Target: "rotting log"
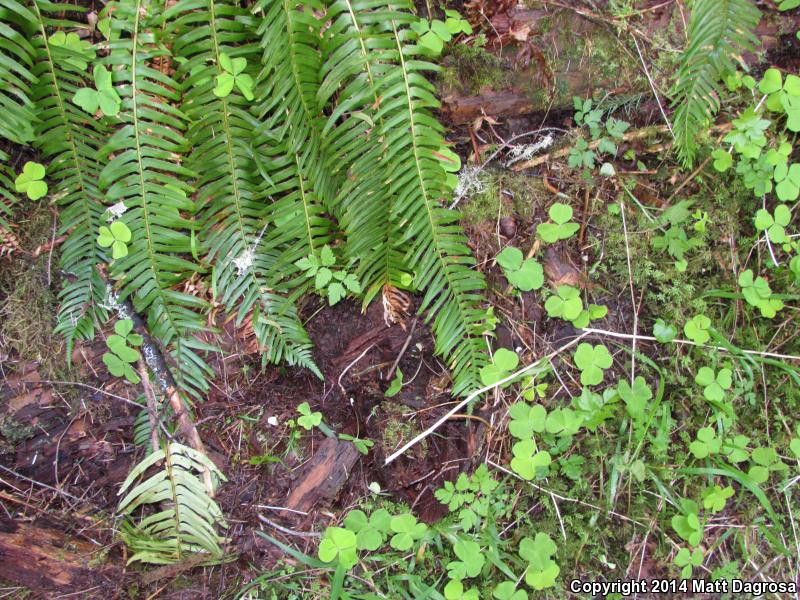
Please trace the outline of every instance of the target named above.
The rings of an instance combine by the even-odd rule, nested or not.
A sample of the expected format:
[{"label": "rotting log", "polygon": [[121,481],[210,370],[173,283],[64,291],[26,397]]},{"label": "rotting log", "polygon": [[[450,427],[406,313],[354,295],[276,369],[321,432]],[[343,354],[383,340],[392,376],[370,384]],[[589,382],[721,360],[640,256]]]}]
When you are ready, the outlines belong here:
[{"label": "rotting log", "polygon": [[[99,588],[117,589],[122,579],[122,569],[115,565],[96,565],[101,548],[87,541],[68,536],[60,529],[27,523],[17,523],[0,517],[0,578],[31,589],[36,592],[55,591],[66,593]],[[85,597],[103,597],[101,593]]]},{"label": "rotting log", "polygon": [[287,507],[293,510],[306,512],[323,500],[334,500],[346,482],[360,455],[354,445],[348,441],[343,441],[333,438],[326,438],[319,446],[313,456],[303,468],[287,500]]}]

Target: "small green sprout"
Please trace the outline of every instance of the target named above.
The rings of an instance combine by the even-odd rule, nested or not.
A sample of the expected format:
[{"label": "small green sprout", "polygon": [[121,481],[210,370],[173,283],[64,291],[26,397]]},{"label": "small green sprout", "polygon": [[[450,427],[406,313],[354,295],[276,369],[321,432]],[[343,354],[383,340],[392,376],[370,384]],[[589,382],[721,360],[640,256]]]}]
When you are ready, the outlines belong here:
[{"label": "small green sprout", "polygon": [[345,441],[349,441],[354,444],[354,445],[360,454],[367,455],[370,448],[374,445],[374,441],[369,439],[363,439],[359,438],[346,434],[339,434],[339,439]]},{"label": "small green sprout", "polygon": [[386,391],[384,393],[384,397],[389,398],[393,397],[402,390],[403,379],[404,377],[402,371],[397,367],[395,375]]},{"label": "small green sprout", "polygon": [[381,547],[385,542],[390,529],[391,515],[386,509],[379,509],[373,512],[368,519],[363,511],[357,509],[349,512],[344,521],[346,528],[356,534],[356,545],[359,550],[363,550],[374,551]]},{"label": "small green sprout", "polygon": [[445,43],[452,39],[452,34],[445,22],[438,20],[429,21],[426,19],[422,19],[411,24],[411,28],[418,36],[418,41],[421,46],[429,50],[433,55],[438,56],[442,51]]},{"label": "small green sprout", "polygon": [[728,499],[734,495],[734,489],[730,485],[723,488],[719,485],[715,485],[707,489],[703,494],[703,507],[713,513],[717,513],[724,509]]},{"label": "small green sprout", "polygon": [[480,573],[485,563],[485,558],[479,543],[470,540],[459,538],[453,546],[454,552],[459,560],[449,562],[446,567],[450,578],[456,580],[475,577]]},{"label": "small green sprout", "polygon": [[689,450],[696,458],[701,459],[708,457],[710,455],[719,453],[722,446],[722,440],[717,437],[715,430],[711,427],[704,427],[699,429],[696,435],[696,440],[690,443]]},{"label": "small green sprout", "polygon": [[769,478],[769,473],[777,471],[784,471],[788,467],[781,461],[779,456],[773,448],[769,447],[759,447],[754,449],[751,454],[751,459],[755,464],[748,470],[748,477],[757,484],[765,483]]},{"label": "small green sprout", "polygon": [[659,318],[654,324],[653,329],[653,335],[659,343],[668,343],[674,340],[677,336],[677,328],[672,324],[667,324],[663,319]]},{"label": "small green sprout", "polygon": [[508,427],[510,434],[516,438],[522,440],[527,440],[533,437],[533,433],[540,433],[545,431],[547,412],[543,406],[538,404],[532,406],[523,402],[518,402],[510,407],[509,412],[510,421]]},{"label": "small green sprout", "polygon": [[85,71],[88,65],[88,61],[94,60],[96,53],[90,41],[81,39],[76,32],[70,32],[58,31],[50,36],[48,40],[50,45],[64,50],[67,56],[63,63],[72,66],[76,70],[81,72]]},{"label": "small green sprout", "polygon": [[693,568],[701,566],[703,561],[703,551],[699,548],[695,548],[691,551],[687,548],[681,548],[676,555],[674,560],[675,566],[682,567],[681,574],[682,578],[687,579],[691,577]]},{"label": "small green sprout", "polygon": [[15,178],[15,190],[20,193],[24,193],[32,200],[38,200],[47,194],[48,187],[45,181],[43,181],[45,174],[45,167],[37,162],[27,161],[23,167],[23,171]]},{"label": "small green sprout", "polygon": [[302,427],[308,431],[321,424],[322,420],[322,415],[320,411],[312,412],[308,402],[303,402],[297,407],[297,411],[301,416],[297,418],[297,423]]},{"label": "small green sprout", "polygon": [[703,526],[700,521],[699,516],[699,507],[697,503],[692,500],[686,499],[681,502],[681,512],[673,516],[671,520],[671,525],[678,535],[692,546],[698,546],[701,542],[703,538]]},{"label": "small green sprout", "polygon": [[618,392],[620,397],[625,403],[628,414],[635,420],[640,420],[644,418],[647,406],[649,401],[653,396],[652,392],[643,377],[637,376],[632,387],[626,380],[620,380],[618,387]]},{"label": "small green sprout", "polygon": [[745,299],[750,305],[758,308],[762,315],[767,318],[772,318],[776,316],[777,312],[783,308],[784,304],[780,299],[772,298],[772,291],[766,279],[760,276],[754,277],[752,270],[748,269],[740,273],[738,279],[738,283],[742,290],[742,294]]},{"label": "small green sprout", "polygon": [[362,291],[356,275],[347,273],[343,270],[335,271],[331,269],[335,264],[336,260],[333,251],[330,246],[326,245],[321,249],[319,258],[313,253],[295,263],[309,277],[314,277],[315,287],[320,293],[325,293],[331,306],[337,303],[346,296],[348,290],[356,295]]}]

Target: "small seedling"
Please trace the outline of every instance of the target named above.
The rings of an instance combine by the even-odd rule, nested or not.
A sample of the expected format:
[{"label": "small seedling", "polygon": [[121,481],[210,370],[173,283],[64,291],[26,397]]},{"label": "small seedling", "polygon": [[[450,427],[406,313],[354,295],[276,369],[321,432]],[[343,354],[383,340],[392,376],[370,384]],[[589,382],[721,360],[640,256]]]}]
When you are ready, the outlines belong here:
[{"label": "small seedling", "polygon": [[370,448],[374,446],[374,441],[369,439],[363,439],[359,438],[346,434],[339,434],[339,439],[344,441],[348,441],[352,442],[360,454],[367,455]]},{"label": "small seedling", "polygon": [[518,590],[516,581],[506,581],[499,584],[494,588],[492,596],[497,600],[527,600],[529,595],[523,590]]},{"label": "small seedling", "polygon": [[115,260],[126,257],[128,253],[127,243],[131,241],[132,237],[131,231],[125,223],[120,220],[116,220],[108,226],[100,226],[97,241],[98,245],[105,248],[112,247],[112,258]]},{"label": "small seedling", "polygon": [[584,385],[596,385],[602,382],[604,371],[612,366],[613,360],[605,345],[599,344],[594,346],[584,342],[579,345],[575,353],[574,358],[576,366],[581,370],[581,383]]},{"label": "small seedling", "polygon": [[452,547],[459,560],[449,562],[446,567],[450,578],[459,581],[466,578],[476,577],[481,571],[485,563],[485,559],[480,544],[471,540],[459,538]]},{"label": "small seedling", "polygon": [[619,395],[625,403],[628,414],[634,419],[639,421],[644,418],[648,402],[653,396],[652,392],[643,377],[637,376],[632,387],[626,380],[621,380],[618,385],[618,391]]},{"label": "small seedling", "polygon": [[516,288],[523,291],[529,291],[541,288],[544,282],[544,276],[542,264],[531,258],[525,259],[522,252],[518,248],[512,247],[507,247],[497,255],[496,261],[501,267],[510,284]]},{"label": "small seedling", "polygon": [[742,290],[742,295],[749,304],[758,308],[762,315],[767,318],[773,318],[784,306],[783,302],[779,299],[772,297],[772,291],[766,279],[760,276],[754,278],[752,270],[748,269],[740,273],[738,280],[739,285]]},{"label": "small seedling", "polygon": [[346,296],[348,290],[356,295],[362,291],[357,278],[354,274],[348,274],[345,270],[335,271],[331,269],[336,262],[334,254],[330,246],[325,245],[320,252],[320,257],[311,254],[295,263],[309,277],[314,277],[315,287],[320,293],[325,293],[331,306],[337,303]]},{"label": "small seedling", "polygon": [[28,161],[23,167],[23,171],[15,178],[15,190],[20,193],[24,193],[32,200],[37,200],[46,195],[48,187],[45,181],[43,181],[45,174],[45,167],[39,163]]},{"label": "small seedling", "polygon": [[654,324],[653,331],[653,335],[659,343],[668,343],[674,340],[677,336],[677,328],[671,324],[667,324],[664,320],[659,318]]},{"label": "small seedling", "polygon": [[70,32],[58,31],[50,36],[48,40],[50,45],[64,50],[67,56],[63,62],[64,63],[73,67],[77,71],[84,72],[88,65],[88,61],[92,61],[96,57],[96,53],[90,41],[82,39],[74,32]]},{"label": "small seedling", "polygon": [[533,437],[533,433],[540,433],[545,431],[545,427],[547,416],[547,410],[541,405],[537,404],[532,406],[522,402],[517,402],[509,408],[509,415],[510,419],[508,427],[510,434],[516,438],[522,440],[527,440]]},{"label": "small seedling", "polygon": [[707,489],[703,494],[703,507],[713,513],[717,513],[724,509],[728,499],[734,495],[734,489],[730,485],[723,488],[717,484],[712,487]]},{"label": "small seedling", "polygon": [[781,471],[786,470],[787,466],[781,461],[779,456],[773,448],[769,447],[759,447],[754,449],[751,454],[751,459],[755,464],[748,470],[748,477],[757,484],[765,483],[769,478],[770,472]]},{"label": "small seedling", "polygon": [[446,23],[438,19],[431,21],[423,18],[418,21],[411,24],[411,28],[418,36],[418,41],[421,46],[427,49],[437,57],[443,51],[444,44],[452,39],[452,34]]},{"label": "small seedling", "polygon": [[691,577],[693,568],[701,566],[703,561],[703,551],[699,548],[695,548],[691,551],[687,548],[681,548],[676,555],[674,560],[675,566],[682,567],[681,574],[682,578],[687,579]]},{"label": "small seedling", "polygon": [[402,389],[403,381],[403,374],[401,370],[397,367],[395,375],[386,391],[385,390],[384,397],[389,398],[393,397]]},{"label": "small seedling", "polygon": [[701,542],[703,538],[703,527],[698,516],[699,510],[697,503],[688,499],[681,501],[681,513],[674,515],[671,520],[671,525],[678,535],[692,546],[698,546]]},{"label": "small seedling", "polygon": [[321,424],[322,420],[322,415],[320,411],[312,412],[308,402],[303,402],[297,407],[297,411],[301,416],[297,418],[297,423],[302,427],[308,431]]}]

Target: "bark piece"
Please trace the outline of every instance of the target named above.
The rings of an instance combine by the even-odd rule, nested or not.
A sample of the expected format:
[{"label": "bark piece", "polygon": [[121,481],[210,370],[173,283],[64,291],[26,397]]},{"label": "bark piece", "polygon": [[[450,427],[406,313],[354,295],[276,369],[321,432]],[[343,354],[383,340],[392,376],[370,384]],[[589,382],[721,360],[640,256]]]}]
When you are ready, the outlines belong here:
[{"label": "bark piece", "polygon": [[94,564],[101,548],[89,542],[69,536],[59,529],[0,519],[0,578],[37,591],[50,590],[69,592],[100,587],[116,588],[122,579],[122,570],[114,565],[101,566]]},{"label": "bark piece", "polygon": [[312,458],[303,469],[291,492],[287,501],[287,507],[291,509],[305,512],[309,510],[322,500],[333,500],[347,480],[353,467],[359,458],[359,454],[353,443],[330,438],[326,438],[320,445]]}]

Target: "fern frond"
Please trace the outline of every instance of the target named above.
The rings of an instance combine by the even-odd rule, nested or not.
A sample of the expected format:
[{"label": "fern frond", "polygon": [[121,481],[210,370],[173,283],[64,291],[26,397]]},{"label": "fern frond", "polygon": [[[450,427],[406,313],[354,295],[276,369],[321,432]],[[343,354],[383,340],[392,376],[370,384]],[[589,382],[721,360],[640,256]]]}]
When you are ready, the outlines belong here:
[{"label": "fern frond", "polygon": [[[186,446],[173,442],[166,444],[164,448],[150,454],[133,468],[119,490],[118,495],[125,494],[118,507],[120,514],[131,516],[138,508],[153,505],[157,507],[158,512],[147,516],[135,523],[128,520],[122,530],[122,537],[133,553],[127,564],[137,561],[156,564],[176,563],[190,554],[207,553],[210,561],[218,561],[224,557],[222,545],[225,541],[217,532],[217,527],[227,527],[220,508],[209,495],[199,475],[208,469],[217,481],[225,481],[225,477],[208,457]],[[164,462],[151,477],[135,485],[136,480],[148,470]]]},{"label": "fern frond", "polygon": [[37,120],[31,97],[31,86],[37,81],[33,71],[33,58],[36,52],[29,40],[36,27],[36,15],[22,4],[14,0],[0,0],[0,115],[0,137],[19,144],[25,144],[33,140],[33,125]]},{"label": "fern frond", "polygon": [[[0,150],[0,180],[0,230],[4,230],[10,233],[10,225],[9,220],[12,213],[12,208],[17,200],[14,190],[14,173],[6,163],[9,159],[8,155],[4,152]],[[0,245],[2,245],[3,231],[0,231]]]},{"label": "fern frond", "polygon": [[126,210],[121,218],[133,234],[126,256],[114,262],[111,272],[118,282],[120,298],[130,298],[137,312],[147,316],[149,332],[170,350],[176,369],[175,378],[179,386],[197,398],[208,389],[206,378],[213,373],[201,356],[208,347],[192,337],[207,328],[200,312],[208,307],[204,300],[175,289],[199,267],[186,257],[196,248],[193,235],[195,224],[190,218],[196,210],[189,196],[193,190],[187,182],[196,179],[196,174],[181,164],[189,146],[184,134],[188,119],[176,105],[180,100],[179,85],[161,67],[171,62],[164,47],[157,43],[156,34],[162,24],[163,4],[141,0],[126,0],[113,5],[112,33],[119,32],[119,39],[110,42],[111,53],[108,59],[123,104],[119,115],[122,123],[102,150],[102,157],[108,160],[100,175],[100,185],[109,203],[123,202]]},{"label": "fern frond", "polygon": [[101,169],[100,150],[109,132],[104,123],[87,114],[72,102],[73,95],[85,85],[85,74],[77,65],[82,57],[65,47],[51,44],[49,36],[59,27],[70,26],[60,16],[75,7],[36,0],[32,4],[38,30],[36,41],[36,62],[33,72],[37,80],[32,97],[41,120],[36,124],[34,145],[49,159],[48,178],[58,183],[56,202],[59,207],[60,234],[68,234],[61,251],[61,267],[66,274],[61,292],[56,331],[66,337],[68,360],[75,340],[93,338],[96,325],[105,322],[108,312],[103,308],[105,287],[96,265],[104,259],[95,240],[104,210],[97,184]]},{"label": "fern frond", "polygon": [[249,111],[249,103],[238,90],[225,97],[218,97],[214,91],[217,76],[223,73],[219,56],[244,57],[251,66],[257,64],[259,58],[252,31],[245,23],[250,20],[249,13],[233,2],[182,0],[166,11],[170,31],[177,33],[172,49],[176,56],[186,59],[178,72],[184,87],[183,107],[190,121],[186,136],[193,150],[187,158],[187,166],[199,174],[197,189],[200,219],[203,224],[202,236],[208,249],[208,260],[214,265],[213,286],[226,310],[237,313],[237,324],[252,314],[255,332],[265,360],[276,363],[282,360],[317,371],[310,354],[311,343],[291,303],[271,290],[268,283],[255,267],[256,257],[266,224],[269,207],[259,189],[259,174],[253,158],[253,132],[259,125]]},{"label": "fern frond", "polygon": [[674,130],[679,157],[687,166],[692,164],[697,151],[696,134],[707,125],[719,109],[720,80],[724,73],[736,69],[732,58],[742,52],[755,50],[759,39],[753,34],[760,19],[760,12],[750,0],[696,0],[693,5],[688,32],[689,42],[681,58],[676,83],[672,92],[673,104],[676,108],[674,116]]}]

